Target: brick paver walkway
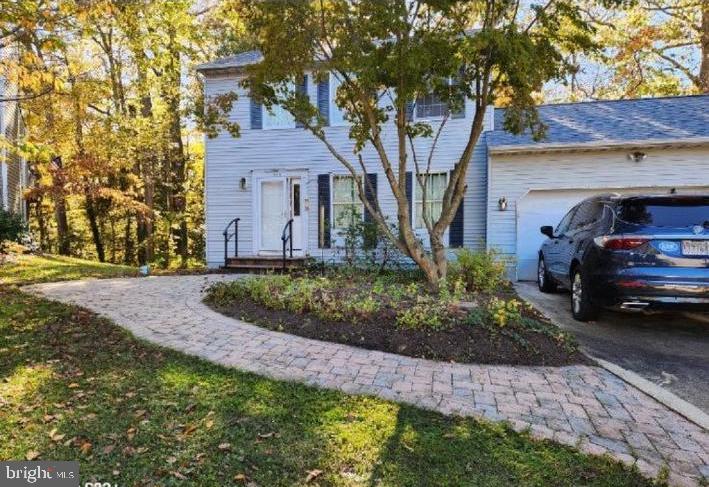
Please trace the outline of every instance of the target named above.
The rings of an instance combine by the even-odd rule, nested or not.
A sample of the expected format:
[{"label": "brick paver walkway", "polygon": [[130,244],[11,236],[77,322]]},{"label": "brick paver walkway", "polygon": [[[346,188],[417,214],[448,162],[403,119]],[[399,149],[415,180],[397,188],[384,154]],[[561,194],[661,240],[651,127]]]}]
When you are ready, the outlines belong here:
[{"label": "brick paver walkway", "polygon": [[508,420],[516,430],[530,429],[532,436],[572,445],[592,454],[607,453],[626,463],[635,463],[643,474],[655,477],[665,465],[669,471],[671,484],[696,485],[709,476],[709,432],[688,421],[601,368],[585,366],[554,367],[522,367],[452,364],[412,358],[307,339],[263,329],[216,313],[201,303],[201,291],[211,282],[236,277],[212,275],[68,282],[32,286],[32,290],[51,298],[84,306],[110,318],[141,338],[222,364],[283,380],[292,380],[351,393],[372,395],[450,414],[484,417],[489,420]]}]

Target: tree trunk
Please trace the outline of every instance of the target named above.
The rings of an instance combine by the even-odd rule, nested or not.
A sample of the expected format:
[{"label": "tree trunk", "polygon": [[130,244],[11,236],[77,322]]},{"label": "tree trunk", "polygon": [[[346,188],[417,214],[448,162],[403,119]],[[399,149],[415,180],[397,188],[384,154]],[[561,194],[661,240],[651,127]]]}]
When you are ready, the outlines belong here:
[{"label": "tree trunk", "polygon": [[709,2],[705,1],[703,4],[701,24],[700,43],[701,65],[700,63],[699,81],[700,85],[699,87],[704,94],[709,94]]},{"label": "tree trunk", "polygon": [[181,60],[180,51],[175,39],[176,33],[174,28],[170,28],[168,49],[170,54],[170,61],[166,70],[166,77],[165,96],[168,108],[169,126],[169,159],[172,183],[170,189],[170,197],[168,203],[172,208],[178,220],[178,229],[174,236],[177,252],[181,259],[181,267],[186,267],[188,258],[188,231],[186,209],[186,162],[181,134],[180,101],[181,80],[180,76]]},{"label": "tree trunk", "polygon": [[65,181],[65,177],[63,173],[63,164],[61,156],[57,156],[51,160],[55,168],[52,172],[53,181],[52,188],[52,196],[54,204],[58,243],[58,254],[68,256],[70,255],[70,242],[69,227],[67,215],[67,206],[64,187]]},{"label": "tree trunk", "polygon": [[134,257],[134,252],[132,234],[132,218],[130,213],[127,213],[126,216],[125,231],[124,240],[124,257],[123,262],[127,265],[133,263]]},{"label": "tree trunk", "polygon": [[86,213],[88,218],[93,239],[99,262],[105,262],[105,254],[104,245],[98,223],[96,204],[93,195],[87,194],[85,203],[86,207]]}]

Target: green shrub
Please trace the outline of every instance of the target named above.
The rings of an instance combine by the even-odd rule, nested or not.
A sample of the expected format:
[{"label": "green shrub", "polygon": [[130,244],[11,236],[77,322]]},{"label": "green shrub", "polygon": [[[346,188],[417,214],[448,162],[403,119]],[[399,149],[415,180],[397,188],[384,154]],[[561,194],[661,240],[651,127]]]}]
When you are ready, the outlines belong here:
[{"label": "green shrub", "polygon": [[493,322],[500,327],[505,327],[511,322],[518,322],[521,318],[521,312],[520,310],[522,303],[515,299],[506,300],[497,298],[492,298],[488,305],[488,311]]},{"label": "green shrub", "polygon": [[0,253],[5,252],[5,247],[8,242],[18,242],[23,233],[27,230],[21,215],[10,212],[0,208]]},{"label": "green shrub", "polygon": [[460,280],[465,283],[466,289],[471,292],[491,292],[507,284],[506,273],[506,267],[510,260],[502,258],[497,251],[493,249],[484,251],[473,251],[469,249],[461,249],[456,252],[457,260],[451,264],[450,276],[455,280]]}]

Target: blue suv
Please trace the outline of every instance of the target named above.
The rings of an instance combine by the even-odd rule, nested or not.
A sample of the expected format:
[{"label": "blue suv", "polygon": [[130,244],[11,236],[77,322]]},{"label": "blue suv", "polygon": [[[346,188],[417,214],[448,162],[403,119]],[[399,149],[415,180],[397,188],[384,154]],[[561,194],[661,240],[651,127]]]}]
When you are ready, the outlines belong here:
[{"label": "blue suv", "polygon": [[679,195],[637,196],[599,195],[585,200],[572,208],[556,227],[544,226],[539,230],[549,238],[542,244],[539,254],[537,278],[541,292],[553,292],[560,286],[570,290],[573,317],[581,321],[595,320],[601,307],[615,307],[628,310],[658,309],[663,308],[709,311],[709,195]]}]

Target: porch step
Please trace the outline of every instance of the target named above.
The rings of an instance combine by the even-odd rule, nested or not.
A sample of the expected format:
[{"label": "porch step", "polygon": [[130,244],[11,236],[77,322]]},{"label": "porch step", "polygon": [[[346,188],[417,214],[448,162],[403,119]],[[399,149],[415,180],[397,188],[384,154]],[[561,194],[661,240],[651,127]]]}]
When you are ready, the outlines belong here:
[{"label": "porch step", "polygon": [[[224,268],[230,270],[255,273],[271,271],[279,271],[283,270],[283,261],[281,256],[241,256],[237,257],[228,257]],[[295,257],[286,259],[286,270],[293,270],[303,268],[306,262],[306,257]]]}]

